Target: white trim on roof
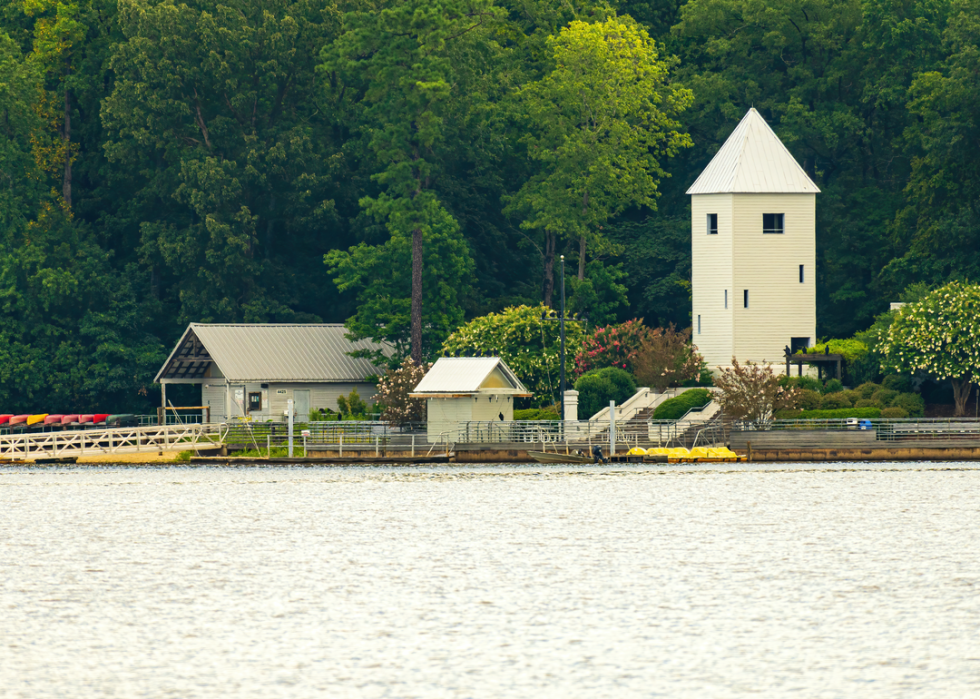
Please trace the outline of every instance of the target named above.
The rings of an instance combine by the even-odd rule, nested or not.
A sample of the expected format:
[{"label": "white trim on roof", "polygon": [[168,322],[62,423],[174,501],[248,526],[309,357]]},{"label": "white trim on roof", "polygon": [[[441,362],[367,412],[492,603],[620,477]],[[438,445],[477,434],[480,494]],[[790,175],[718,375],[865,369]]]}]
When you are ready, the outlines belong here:
[{"label": "white trim on roof", "polygon": [[[478,393],[489,393],[501,395],[530,395],[530,393],[503,360],[497,357],[444,357],[438,359],[410,395],[414,397],[434,397],[454,395],[470,395]],[[495,369],[499,369],[512,388],[480,388],[483,383]]]},{"label": "white trim on roof", "polygon": [[715,156],[687,192],[688,195],[735,193],[820,193],[819,189],[757,111],[751,108],[732,133]]}]

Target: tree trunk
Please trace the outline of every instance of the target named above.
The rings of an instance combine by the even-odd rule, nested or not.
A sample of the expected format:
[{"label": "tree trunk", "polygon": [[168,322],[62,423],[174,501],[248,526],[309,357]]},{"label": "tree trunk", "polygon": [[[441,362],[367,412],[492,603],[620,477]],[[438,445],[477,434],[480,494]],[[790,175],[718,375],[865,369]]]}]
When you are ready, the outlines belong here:
[{"label": "tree trunk", "polygon": [[66,86],[64,96],[64,118],[63,139],[65,147],[64,175],[63,180],[63,197],[66,205],[70,210],[72,203],[72,173],[71,150],[70,97],[68,88]]},{"label": "tree trunk", "polygon": [[586,250],[587,248],[586,237],[582,235],[579,242],[579,253],[578,276],[578,281],[583,281],[585,277]]},{"label": "tree trunk", "polygon": [[423,238],[421,229],[413,229],[412,234],[412,281],[411,304],[411,356],[416,365],[422,365],[422,280],[423,256]]},{"label": "tree trunk", "polygon": [[969,381],[964,379],[954,379],[950,382],[952,383],[955,406],[955,416],[960,417],[966,415],[966,406],[972,387]]},{"label": "tree trunk", "polygon": [[556,237],[553,232],[545,231],[543,262],[544,269],[543,280],[543,303],[550,308],[552,305],[552,298],[554,286],[554,263],[556,243]]}]

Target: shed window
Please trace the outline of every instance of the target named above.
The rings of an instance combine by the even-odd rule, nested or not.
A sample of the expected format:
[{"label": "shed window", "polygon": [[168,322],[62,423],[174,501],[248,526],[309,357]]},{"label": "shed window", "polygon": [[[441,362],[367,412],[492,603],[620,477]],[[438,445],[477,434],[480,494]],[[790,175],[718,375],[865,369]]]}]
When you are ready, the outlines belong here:
[{"label": "shed window", "polygon": [[763,214],[763,234],[784,234],[784,214],[780,213],[778,214]]},{"label": "shed window", "polygon": [[707,234],[712,235],[718,235],[718,214],[712,213],[707,215]]},{"label": "shed window", "polygon": [[744,290],[743,293],[743,303],[745,309],[749,308],[749,290]]},{"label": "shed window", "polygon": [[700,336],[701,332],[701,317],[702,316],[698,315],[698,333]]},{"label": "shed window", "polygon": [[727,309],[728,307],[728,297],[727,290],[728,289],[724,290],[724,308]]},{"label": "shed window", "polygon": [[249,412],[257,411],[261,411],[262,407],[261,392],[250,392],[248,395],[248,408]]},{"label": "shed window", "polygon": [[799,265],[799,283],[804,283],[804,265],[800,264],[802,265]]}]

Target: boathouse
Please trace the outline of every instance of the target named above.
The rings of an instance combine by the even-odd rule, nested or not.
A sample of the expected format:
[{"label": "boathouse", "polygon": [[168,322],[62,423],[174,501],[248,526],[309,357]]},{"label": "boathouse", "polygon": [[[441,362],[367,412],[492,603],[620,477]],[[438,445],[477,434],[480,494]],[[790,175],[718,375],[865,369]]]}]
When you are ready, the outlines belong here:
[{"label": "boathouse", "polygon": [[201,405],[209,409],[212,422],[247,417],[255,421],[284,420],[289,399],[293,400],[297,419],[305,420],[312,410],[323,409],[338,410],[337,398],[356,389],[361,398],[369,402],[376,393],[375,385],[368,378],[384,372],[367,358],[351,357],[350,353],[360,350],[379,350],[390,356],[390,349],[369,341],[352,342],[345,337],[346,329],[341,324],[205,324],[191,323],[154,379],[162,388],[162,404],[166,406],[166,387],[170,384],[201,384]]},{"label": "boathouse", "polygon": [[445,357],[437,360],[411,394],[412,398],[425,398],[427,403],[427,429],[429,442],[439,441],[442,435],[456,431],[462,423],[481,422],[492,423],[513,421],[514,399],[532,395],[503,360],[497,357]]},{"label": "boathouse", "polygon": [[787,347],[794,353],[814,343],[816,333],[815,264],[815,196],[820,191],[754,107],[747,113],[687,193],[692,197],[692,340],[712,370],[730,365],[733,356],[740,362],[779,364],[785,360]]}]

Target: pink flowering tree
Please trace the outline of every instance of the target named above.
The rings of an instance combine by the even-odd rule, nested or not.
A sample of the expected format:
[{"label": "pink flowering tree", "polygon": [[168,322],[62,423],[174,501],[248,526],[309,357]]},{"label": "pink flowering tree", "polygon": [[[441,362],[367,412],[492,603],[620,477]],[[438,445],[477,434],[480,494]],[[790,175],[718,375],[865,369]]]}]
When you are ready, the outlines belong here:
[{"label": "pink flowering tree", "polygon": [[399,368],[391,369],[378,381],[378,401],[383,407],[382,419],[399,425],[411,422],[421,422],[426,420],[426,403],[424,399],[412,398],[409,395],[422,379],[432,365],[428,364],[417,365],[411,358],[406,358]]},{"label": "pink flowering tree", "polygon": [[618,325],[609,325],[598,328],[584,342],[582,348],[576,356],[574,362],[575,366],[574,371],[576,376],[580,376],[589,370],[616,367],[634,373],[634,361],[651,332],[643,323],[643,319],[634,319]]}]

